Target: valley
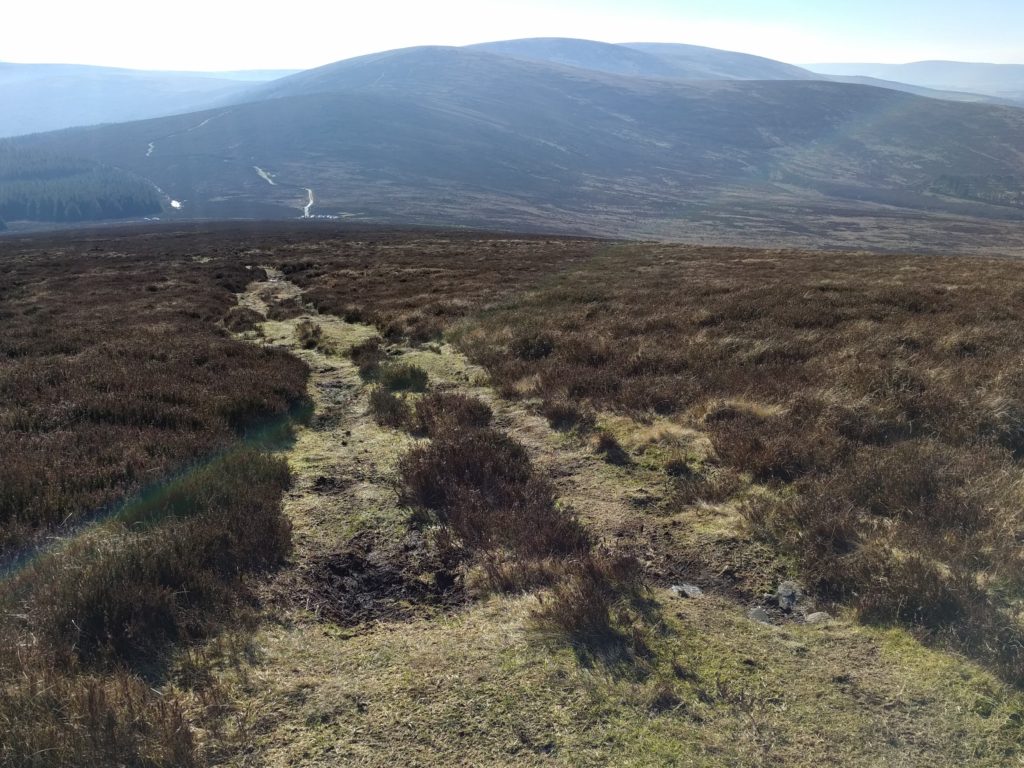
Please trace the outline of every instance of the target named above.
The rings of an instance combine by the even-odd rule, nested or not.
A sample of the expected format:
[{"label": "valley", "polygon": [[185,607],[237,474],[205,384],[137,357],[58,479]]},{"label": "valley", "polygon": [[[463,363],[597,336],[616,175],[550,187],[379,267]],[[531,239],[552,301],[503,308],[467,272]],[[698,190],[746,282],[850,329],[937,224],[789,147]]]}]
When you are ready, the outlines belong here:
[{"label": "valley", "polygon": [[[1020,253],[1024,174],[1019,143],[1024,112],[1015,106],[971,100],[970,94],[906,93],[879,82],[837,82],[791,65],[737,53],[687,46],[635,44],[619,46],[582,40],[532,39],[457,48],[433,46],[384,51],[253,85],[212,110],[20,137],[7,142],[11,152],[76,157],[147,180],[186,207],[162,211],[171,220],[266,219],[341,217],[376,225],[453,226],[723,244],[940,252]],[[24,231],[48,224],[8,218],[8,224]],[[252,169],[272,168],[276,184]]]}]

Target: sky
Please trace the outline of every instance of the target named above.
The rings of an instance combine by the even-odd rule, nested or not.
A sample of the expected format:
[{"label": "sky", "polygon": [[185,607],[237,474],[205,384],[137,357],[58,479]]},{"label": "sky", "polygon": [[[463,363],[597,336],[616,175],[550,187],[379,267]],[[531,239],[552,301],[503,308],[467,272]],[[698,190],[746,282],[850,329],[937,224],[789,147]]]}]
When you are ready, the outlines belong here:
[{"label": "sky", "polygon": [[849,62],[902,63],[930,58],[1024,64],[1024,2],[1017,0],[698,0],[692,2],[663,0],[376,0],[361,4],[346,0],[310,0],[272,3],[213,0],[177,0],[151,4],[138,0],[52,0],[7,3],[0,17],[0,61],[74,63],[149,69],[214,70],[308,68],[357,55],[415,45],[457,45],[523,37],[573,37],[615,42],[679,42],[742,51],[794,63]]}]

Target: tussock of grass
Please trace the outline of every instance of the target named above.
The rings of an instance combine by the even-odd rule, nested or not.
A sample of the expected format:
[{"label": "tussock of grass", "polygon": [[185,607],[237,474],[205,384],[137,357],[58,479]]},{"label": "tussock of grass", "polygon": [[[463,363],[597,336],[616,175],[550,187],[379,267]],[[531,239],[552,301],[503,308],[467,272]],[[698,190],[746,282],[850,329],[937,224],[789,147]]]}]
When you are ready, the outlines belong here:
[{"label": "tussock of grass", "polygon": [[426,390],[429,378],[427,372],[418,366],[406,363],[389,363],[379,367],[376,377],[381,387],[391,391],[401,391],[422,392]]},{"label": "tussock of grass", "polygon": [[374,337],[353,346],[349,352],[349,356],[356,365],[361,376],[365,379],[371,378],[375,376],[381,363],[388,357],[382,346],[381,339]]},{"label": "tussock of grass", "polygon": [[320,346],[323,341],[323,332],[321,326],[313,321],[308,319],[304,319],[297,324],[295,328],[296,340],[300,347],[304,349],[314,349]]}]

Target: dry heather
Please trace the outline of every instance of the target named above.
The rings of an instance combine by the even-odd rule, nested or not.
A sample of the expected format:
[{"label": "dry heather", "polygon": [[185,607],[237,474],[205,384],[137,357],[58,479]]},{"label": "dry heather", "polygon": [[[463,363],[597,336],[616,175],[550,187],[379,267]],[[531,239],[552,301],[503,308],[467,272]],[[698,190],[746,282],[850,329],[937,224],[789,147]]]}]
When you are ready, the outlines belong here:
[{"label": "dry heather", "polygon": [[[428,443],[414,447],[401,459],[402,502],[415,510],[414,525],[429,526],[442,561],[482,568],[489,589],[501,592],[521,592],[543,586],[552,588],[535,618],[540,626],[570,641],[579,651],[606,656],[634,655],[645,646],[616,624],[634,626],[630,612],[643,598],[639,565],[633,558],[606,550],[583,526],[572,509],[558,505],[553,485],[536,470],[524,446],[490,426],[492,410],[479,399],[454,393],[432,392],[418,399],[413,410],[404,403],[405,422],[387,423],[381,419],[381,410],[375,413],[378,422],[432,438]],[[378,407],[371,396],[371,410]]]},{"label": "dry heather", "polygon": [[[169,646],[211,635],[246,604],[246,574],[275,566],[290,550],[290,526],[281,513],[280,498],[290,479],[286,464],[260,450],[260,443],[283,435],[289,411],[303,399],[307,370],[295,357],[234,341],[218,325],[248,281],[258,276],[237,260],[197,260],[178,243],[139,241],[139,255],[120,254],[119,242],[61,242],[59,248],[6,246],[2,253],[0,371],[0,561],[4,566],[0,599],[0,764],[15,766],[193,765],[202,763],[204,751],[175,695],[156,693]],[[39,544],[54,534],[71,538],[50,552]],[[227,315],[229,325],[254,321],[236,313]],[[215,729],[220,714],[202,725]]]},{"label": "dry heather", "polygon": [[867,620],[905,622],[988,661],[1011,680],[1024,681],[1024,632],[1017,617],[1022,567],[1019,460],[1024,454],[1024,374],[1019,355],[1024,329],[1024,286],[1016,262],[952,258],[753,251],[650,245],[580,244],[559,264],[543,261],[544,246],[524,241],[518,263],[488,257],[486,243],[472,251],[376,253],[380,263],[346,253],[285,265],[318,303],[375,321],[384,333],[421,335],[422,321],[452,322],[453,338],[486,369],[506,397],[537,397],[554,425],[590,425],[590,411],[619,411],[641,419],[666,415],[710,434],[717,464],[683,470],[679,502],[727,496],[737,487],[737,473],[764,488],[744,509],[752,530],[793,561],[819,597],[853,603]]},{"label": "dry heather", "polygon": [[[499,592],[548,587],[536,621],[575,640],[606,639],[636,623],[616,616],[641,595],[635,562],[611,556],[557,499],[552,482],[483,402],[445,391],[421,393],[432,383],[422,368],[389,361],[384,344],[403,337],[420,344],[444,335],[486,368],[500,394],[527,402],[578,445],[589,439],[615,474],[636,471],[628,440],[606,427],[610,420],[668,423],[708,437],[712,451],[660,458],[675,507],[728,500],[740,506],[750,534],[773,547],[780,566],[794,569],[819,599],[853,605],[866,621],[909,625],[926,638],[972,653],[1018,685],[1024,682],[1021,486],[1024,454],[1024,284],[1013,261],[754,251],[557,239],[353,232],[318,238],[309,233],[217,231],[208,236],[6,242],[1,253],[0,317],[6,325],[0,351],[0,551],[7,556],[111,513],[75,540],[22,564],[0,582],[0,763],[15,765],[203,765],[229,711],[200,680],[188,695],[210,700],[208,721],[191,722],[175,686],[164,686],[169,648],[209,636],[243,614],[253,575],[279,564],[289,551],[290,530],[279,503],[290,473],[264,450],[267,424],[282,425],[303,397],[307,368],[290,355],[235,341],[226,330],[253,331],[261,315],[233,308],[235,293],[260,272],[247,264],[276,265],[306,291],[302,299],[272,307],[271,317],[299,317],[306,305],[375,324],[382,337],[354,348],[352,361],[375,387],[369,404],[380,423],[421,436],[399,465],[405,501],[436,544]],[[328,333],[310,321],[288,343],[320,350]],[[667,688],[649,704],[657,712],[679,704]],[[647,639],[637,636],[626,645],[643,654]]]}]

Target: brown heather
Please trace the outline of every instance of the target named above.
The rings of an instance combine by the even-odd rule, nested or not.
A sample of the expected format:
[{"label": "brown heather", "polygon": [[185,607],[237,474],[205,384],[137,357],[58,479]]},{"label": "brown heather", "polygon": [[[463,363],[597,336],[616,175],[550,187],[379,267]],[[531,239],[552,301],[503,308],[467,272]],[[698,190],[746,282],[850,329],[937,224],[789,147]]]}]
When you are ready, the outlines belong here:
[{"label": "brown heather", "polygon": [[[0,341],[0,537],[8,553],[132,499],[119,516],[3,581],[0,653],[0,763],[18,766],[203,765],[211,755],[199,739],[220,727],[216,717],[194,723],[176,696],[154,694],[171,647],[216,633],[225,617],[244,617],[251,575],[275,566],[288,552],[290,534],[279,505],[288,470],[256,446],[238,446],[270,417],[283,417],[303,395],[306,368],[288,355],[235,342],[222,327],[252,328],[259,318],[232,310],[234,294],[259,273],[245,264],[279,265],[318,310],[374,323],[384,339],[432,340],[443,332],[486,369],[499,393],[530,399],[555,424],[585,432],[611,462],[631,459],[601,420],[609,412],[644,420],[669,419],[709,436],[713,455],[665,459],[677,505],[722,501],[753,487],[742,507],[749,531],[794,567],[819,600],[852,604],[865,621],[908,625],[927,638],[974,655],[1017,684],[1024,683],[1024,635],[1018,613],[1024,571],[1021,466],[1024,455],[1024,284],[1015,261],[762,251],[568,240],[354,232],[318,239],[284,229],[263,234],[226,230],[206,236],[4,242],[0,316],[8,331]],[[641,573],[637,562],[608,553],[556,497],[522,445],[493,426],[486,404],[439,393],[395,396],[389,389],[426,389],[426,377],[386,364],[379,342],[353,357],[381,385],[370,404],[382,422],[425,436],[400,463],[405,499],[442,545],[482,571],[493,589],[548,588],[536,620],[580,646],[602,644],[643,654]]]},{"label": "brown heather", "polygon": [[[802,576],[821,598],[851,602],[867,621],[904,622],[991,663],[1011,680],[1024,681],[1024,631],[1016,617],[1022,567],[1021,470],[1024,453],[1024,286],[1018,263],[1009,260],[749,250],[658,245],[549,245],[523,240],[513,260],[501,246],[429,251],[376,252],[377,264],[366,254],[290,263],[292,274],[322,306],[342,306],[386,331],[418,334],[421,326],[439,319],[449,324],[453,339],[489,372],[498,390],[508,396],[539,397],[552,423],[567,429],[592,409],[619,412],[641,419],[665,415],[709,434],[719,462],[680,479],[680,503],[729,496],[740,474],[770,490],[745,508],[751,529],[798,563]],[[543,260],[544,252],[565,256],[557,263]]]},{"label": "brown heather", "polygon": [[[6,242],[0,255],[0,317],[4,325],[0,348],[0,556],[13,563],[19,551],[26,558],[45,536],[67,534],[112,511],[114,517],[49,553],[41,552],[0,582],[0,764],[14,766],[201,765],[206,751],[196,740],[188,715],[173,695],[155,693],[169,645],[206,637],[245,608],[247,573],[275,566],[290,550],[290,529],[279,500],[290,479],[286,464],[260,451],[259,440],[280,433],[289,411],[304,398],[306,367],[294,357],[233,340],[218,324],[250,329],[258,317],[232,310],[237,292],[262,275],[238,260],[191,252],[201,241],[162,240],[158,248],[144,238],[130,241],[141,253],[124,255],[121,241],[60,240],[54,247],[38,240],[25,248]],[[217,728],[215,715],[202,727]]]}]

